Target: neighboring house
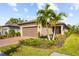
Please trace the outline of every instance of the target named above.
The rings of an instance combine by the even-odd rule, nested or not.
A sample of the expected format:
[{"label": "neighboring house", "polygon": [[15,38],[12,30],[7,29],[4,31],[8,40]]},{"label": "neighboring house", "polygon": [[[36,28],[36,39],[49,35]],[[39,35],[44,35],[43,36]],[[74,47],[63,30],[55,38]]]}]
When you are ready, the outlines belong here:
[{"label": "neighboring house", "polygon": [[0,29],[0,36],[1,34],[1,27]]},{"label": "neighboring house", "polygon": [[[18,25],[20,25],[20,28],[21,36],[34,37],[38,37],[38,31],[41,30],[41,35],[45,36],[46,34],[47,36],[46,27],[40,28],[39,28],[35,22],[36,21],[28,21],[30,22],[26,22]],[[56,34],[59,34],[64,35],[64,33],[67,28],[66,24],[65,24],[62,22],[56,22],[58,23],[54,26],[53,24],[51,27],[49,23],[49,34],[53,34],[54,30],[54,27],[56,27]]]},{"label": "neighboring house", "polygon": [[20,28],[19,25],[15,24],[10,25],[12,24],[8,25],[8,24],[1,27],[3,28],[0,28],[0,33],[1,35],[5,35],[5,33],[12,29],[16,31],[17,32],[19,32]]}]

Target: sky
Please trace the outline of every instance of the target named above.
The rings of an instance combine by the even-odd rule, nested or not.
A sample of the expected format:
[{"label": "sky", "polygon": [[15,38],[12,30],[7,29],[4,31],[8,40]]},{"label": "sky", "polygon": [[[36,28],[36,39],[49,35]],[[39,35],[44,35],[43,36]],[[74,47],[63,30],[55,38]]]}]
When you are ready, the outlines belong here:
[{"label": "sky", "polygon": [[[43,9],[45,7],[45,3],[0,3],[0,25],[4,25],[11,17],[18,18],[22,18],[24,20],[29,20],[27,21],[34,20],[35,19],[37,15],[36,14],[39,9]],[[65,23],[68,24],[74,25],[79,24],[79,4],[77,3],[50,3],[50,7],[49,8],[54,10],[57,14],[61,12],[65,12],[68,16],[67,17],[63,17]]]}]

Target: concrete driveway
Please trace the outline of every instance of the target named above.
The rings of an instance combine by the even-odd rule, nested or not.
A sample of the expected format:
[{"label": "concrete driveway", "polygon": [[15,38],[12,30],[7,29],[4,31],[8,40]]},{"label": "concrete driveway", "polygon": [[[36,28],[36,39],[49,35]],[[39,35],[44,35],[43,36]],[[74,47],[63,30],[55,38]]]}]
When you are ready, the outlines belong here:
[{"label": "concrete driveway", "polygon": [[13,37],[13,38],[1,39],[0,40],[0,47],[3,46],[5,46],[13,44],[18,44],[20,42],[18,41],[26,38],[28,37]]}]

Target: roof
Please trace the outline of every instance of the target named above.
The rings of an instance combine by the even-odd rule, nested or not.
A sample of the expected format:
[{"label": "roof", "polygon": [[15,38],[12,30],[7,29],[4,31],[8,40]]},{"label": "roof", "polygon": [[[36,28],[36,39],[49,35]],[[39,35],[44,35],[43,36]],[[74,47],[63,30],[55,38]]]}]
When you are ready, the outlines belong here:
[{"label": "roof", "polygon": [[15,24],[7,24],[3,26],[1,27],[19,27],[19,25]]},{"label": "roof", "polygon": [[27,24],[31,23],[35,23],[35,20],[30,20],[32,21],[28,21],[18,24],[19,25]]},{"label": "roof", "polygon": [[[35,20],[30,20],[32,21],[27,21],[23,23],[17,25],[22,25],[26,24],[35,23]],[[67,29],[68,27],[64,22],[60,21],[58,21],[56,25],[64,25]]]},{"label": "roof", "polygon": [[[20,25],[31,23],[35,23],[35,20],[30,20],[32,21],[27,21],[23,23],[19,24]],[[58,20],[57,25],[67,25],[63,22],[59,22]]]}]

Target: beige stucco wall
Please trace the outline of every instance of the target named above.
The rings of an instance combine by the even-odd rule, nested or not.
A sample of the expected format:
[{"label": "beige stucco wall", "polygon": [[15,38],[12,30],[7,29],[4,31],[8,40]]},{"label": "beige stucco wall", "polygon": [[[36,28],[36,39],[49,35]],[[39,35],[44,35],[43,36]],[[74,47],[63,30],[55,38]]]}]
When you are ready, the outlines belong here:
[{"label": "beige stucco wall", "polygon": [[[46,28],[43,28],[41,34],[42,35],[47,35],[47,31]],[[52,28],[48,28],[49,35],[50,34],[52,34]]]},{"label": "beige stucco wall", "polygon": [[[23,27],[30,27],[37,26],[37,24],[35,23],[28,23],[26,24],[20,25],[20,28],[21,36],[23,36],[23,31],[22,33]],[[41,30],[41,35],[47,35],[47,33],[46,28],[42,28],[41,26],[41,28],[37,27],[37,31],[39,31],[40,28]],[[64,27],[63,26],[65,25],[57,25],[55,26],[60,26],[61,28],[61,33],[63,36],[64,32]],[[49,30],[49,34],[53,34],[52,29],[52,28],[47,29]]]},{"label": "beige stucco wall", "polygon": [[[47,35],[47,33],[46,28],[42,28],[41,36],[42,35]],[[55,26],[60,26],[61,27],[60,31],[61,29],[61,33],[60,34],[64,35],[64,29],[63,25],[57,25]],[[52,28],[48,28],[48,30],[49,34],[53,34]]]},{"label": "beige stucco wall", "polygon": [[2,27],[2,35],[5,35],[5,32],[8,32],[9,28],[10,27]]}]

